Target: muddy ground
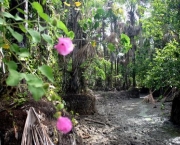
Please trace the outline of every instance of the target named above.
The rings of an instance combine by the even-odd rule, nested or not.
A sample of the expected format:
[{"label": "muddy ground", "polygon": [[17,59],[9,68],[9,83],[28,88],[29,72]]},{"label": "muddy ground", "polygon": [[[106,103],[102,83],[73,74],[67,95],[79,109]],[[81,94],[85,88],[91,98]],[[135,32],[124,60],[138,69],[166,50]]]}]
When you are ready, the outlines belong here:
[{"label": "muddy ground", "polygon": [[[67,135],[58,134],[58,137],[53,131],[56,126],[56,120],[52,118],[55,111],[52,105],[47,102],[43,101],[36,102],[32,101],[25,104],[14,109],[10,109],[9,106],[6,107],[4,102],[0,101],[0,145],[20,145],[25,121],[26,117],[26,111],[30,106],[35,107],[36,111],[44,113],[46,117],[44,124],[49,128],[48,134],[53,140],[54,144],[63,145],[180,145],[180,127],[174,125],[169,121],[171,108],[171,102],[165,102],[163,106],[161,102],[156,102],[156,107],[152,104],[143,102],[143,98],[130,98],[127,92],[119,92],[116,91],[112,92],[93,92],[96,100],[96,108],[97,112],[93,115],[80,115],[76,117],[78,124],[74,128],[72,132]],[[18,135],[15,139],[15,128]],[[57,136],[60,140],[57,142]]]},{"label": "muddy ground", "polygon": [[[156,102],[156,107],[152,104],[143,102],[143,98],[128,98],[125,93],[115,92],[95,92],[97,113],[95,115],[81,116],[78,118],[79,124],[75,128],[80,136],[83,138],[84,145],[180,145],[180,128],[174,125],[169,121],[171,108],[171,102],[165,102],[163,106],[161,102]],[[140,96],[143,97],[144,95]]]}]

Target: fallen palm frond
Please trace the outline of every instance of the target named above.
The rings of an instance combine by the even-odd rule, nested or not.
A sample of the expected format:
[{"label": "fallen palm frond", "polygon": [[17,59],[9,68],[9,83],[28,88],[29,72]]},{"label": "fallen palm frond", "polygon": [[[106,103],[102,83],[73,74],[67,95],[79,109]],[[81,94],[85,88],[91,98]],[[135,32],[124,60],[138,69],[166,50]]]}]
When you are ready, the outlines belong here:
[{"label": "fallen palm frond", "polygon": [[36,113],[35,109],[32,107],[31,107],[28,112],[28,114],[26,120],[24,129],[22,138],[21,145],[34,145],[32,144],[37,145],[54,145],[47,133],[47,131],[45,127],[41,122],[40,115]]}]

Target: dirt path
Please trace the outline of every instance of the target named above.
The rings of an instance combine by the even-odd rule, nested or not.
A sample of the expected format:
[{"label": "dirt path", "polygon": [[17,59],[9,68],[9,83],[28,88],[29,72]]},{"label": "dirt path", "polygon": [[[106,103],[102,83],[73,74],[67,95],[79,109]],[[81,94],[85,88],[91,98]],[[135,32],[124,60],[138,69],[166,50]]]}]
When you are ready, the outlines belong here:
[{"label": "dirt path", "polygon": [[79,125],[75,127],[79,134],[83,139],[84,145],[180,145],[180,132],[180,128],[171,124],[168,120],[169,119],[171,103],[165,103],[165,106],[163,106],[163,111],[162,108],[161,103],[156,103],[157,107],[153,109],[153,105],[151,104],[142,103],[142,98],[131,99],[118,92],[112,92],[106,93],[96,92],[97,106],[97,114],[90,116],[82,116],[78,119],[79,121]]}]

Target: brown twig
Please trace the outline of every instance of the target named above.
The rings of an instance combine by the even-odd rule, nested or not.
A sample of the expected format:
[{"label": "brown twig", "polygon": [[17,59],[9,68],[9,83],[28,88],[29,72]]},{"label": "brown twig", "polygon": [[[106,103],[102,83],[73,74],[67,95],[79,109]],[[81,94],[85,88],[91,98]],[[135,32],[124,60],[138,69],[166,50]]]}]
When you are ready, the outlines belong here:
[{"label": "brown twig", "polygon": [[86,118],[85,117],[85,121],[89,121],[92,122],[103,125],[107,125],[105,123],[94,120]]}]

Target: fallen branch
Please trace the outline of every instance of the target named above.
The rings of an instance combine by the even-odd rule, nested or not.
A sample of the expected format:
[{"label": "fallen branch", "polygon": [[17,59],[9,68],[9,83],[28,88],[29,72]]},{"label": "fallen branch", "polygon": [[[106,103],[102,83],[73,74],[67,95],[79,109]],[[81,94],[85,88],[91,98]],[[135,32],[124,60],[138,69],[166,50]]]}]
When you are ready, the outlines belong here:
[{"label": "fallen branch", "polygon": [[103,125],[107,125],[105,123],[94,120],[86,118],[85,117],[85,121],[89,121],[92,122]]}]

